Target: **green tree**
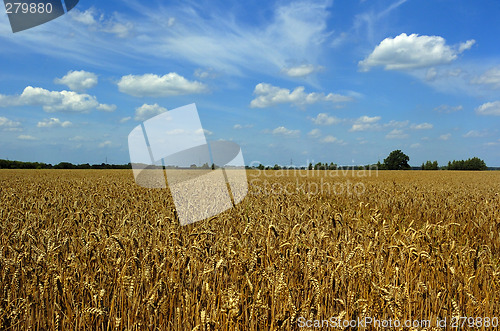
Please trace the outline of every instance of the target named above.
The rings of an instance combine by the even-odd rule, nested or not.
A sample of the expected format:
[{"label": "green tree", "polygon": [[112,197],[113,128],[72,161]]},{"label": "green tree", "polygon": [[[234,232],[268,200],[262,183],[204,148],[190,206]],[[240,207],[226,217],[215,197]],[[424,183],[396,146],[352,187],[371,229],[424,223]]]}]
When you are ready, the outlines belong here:
[{"label": "green tree", "polygon": [[436,161],[431,162],[433,161],[428,160],[425,164],[426,165],[422,164],[422,170],[438,170],[438,162]]},{"label": "green tree", "polygon": [[386,159],[384,159],[384,165],[385,169],[392,170],[403,170],[410,169],[410,167],[408,163],[409,159],[409,157],[400,150],[394,150],[396,151],[392,151]]}]

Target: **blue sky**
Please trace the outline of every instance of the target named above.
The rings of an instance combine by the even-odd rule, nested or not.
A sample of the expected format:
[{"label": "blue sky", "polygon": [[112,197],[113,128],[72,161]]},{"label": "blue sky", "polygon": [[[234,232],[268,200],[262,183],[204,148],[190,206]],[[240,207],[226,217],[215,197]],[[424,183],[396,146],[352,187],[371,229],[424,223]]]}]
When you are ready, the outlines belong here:
[{"label": "blue sky", "polygon": [[381,161],[393,150],[400,149],[410,156],[410,164],[417,165],[432,159],[444,164],[451,160],[479,156],[490,166],[500,166],[500,24],[500,2],[495,0],[475,2],[454,0],[425,2],[413,0],[317,1],[274,2],[264,1],[82,1],[68,14],[30,30],[12,33],[5,10],[0,15],[0,158],[25,161],[89,163],[129,163],[127,136],[132,129],[148,117],[195,102],[208,140],[231,140],[240,144],[246,163],[283,164],[305,165],[309,162],[334,162],[338,164],[366,164]]}]

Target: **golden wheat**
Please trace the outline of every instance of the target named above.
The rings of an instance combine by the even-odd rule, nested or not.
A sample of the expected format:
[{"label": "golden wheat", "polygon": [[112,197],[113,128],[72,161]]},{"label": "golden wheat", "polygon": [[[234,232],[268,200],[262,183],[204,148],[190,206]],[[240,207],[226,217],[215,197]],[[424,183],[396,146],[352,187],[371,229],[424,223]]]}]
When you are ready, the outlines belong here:
[{"label": "golden wheat", "polygon": [[0,178],[0,329],[24,330],[28,329],[203,330],[253,330],[298,329],[300,318],[315,320],[365,318],[415,320],[469,317],[500,317],[500,172],[382,172],[364,177],[353,171],[336,177],[334,172],[312,172],[297,174],[249,171],[249,195],[236,207],[210,219],[181,227],[177,221],[173,202],[168,190],[142,188],[136,185],[130,171],[68,170],[1,170]]}]

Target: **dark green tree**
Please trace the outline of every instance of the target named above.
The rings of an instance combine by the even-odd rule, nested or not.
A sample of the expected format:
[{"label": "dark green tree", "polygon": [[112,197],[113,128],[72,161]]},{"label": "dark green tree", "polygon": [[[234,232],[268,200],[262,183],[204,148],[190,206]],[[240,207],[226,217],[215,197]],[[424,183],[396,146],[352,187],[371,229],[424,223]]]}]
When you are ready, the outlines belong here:
[{"label": "dark green tree", "polygon": [[409,157],[400,150],[394,150],[396,151],[392,151],[386,159],[384,159],[384,165],[385,169],[392,170],[403,170],[410,169],[410,167],[408,163],[409,159]]}]

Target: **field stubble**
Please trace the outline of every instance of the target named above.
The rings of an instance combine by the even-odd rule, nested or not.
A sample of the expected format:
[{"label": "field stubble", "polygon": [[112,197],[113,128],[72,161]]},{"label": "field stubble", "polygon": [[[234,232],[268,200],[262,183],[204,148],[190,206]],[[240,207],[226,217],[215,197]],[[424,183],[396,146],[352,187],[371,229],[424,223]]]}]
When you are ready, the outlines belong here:
[{"label": "field stubble", "polygon": [[[322,176],[320,172],[304,177],[264,175],[249,171],[249,194],[239,205],[213,218],[182,227],[178,225],[168,190],[141,188],[134,183],[131,171],[69,170],[1,170],[0,178],[0,329],[98,329],[233,330],[298,329],[298,319],[321,320],[336,317],[346,320],[368,317],[383,319],[416,320],[458,317],[500,317],[500,172],[396,172],[384,171],[360,178],[353,173],[337,177]],[[312,192],[300,183],[321,182],[321,178],[331,183],[349,181],[363,184],[363,194]],[[274,184],[296,188],[295,192],[268,190]]]}]

